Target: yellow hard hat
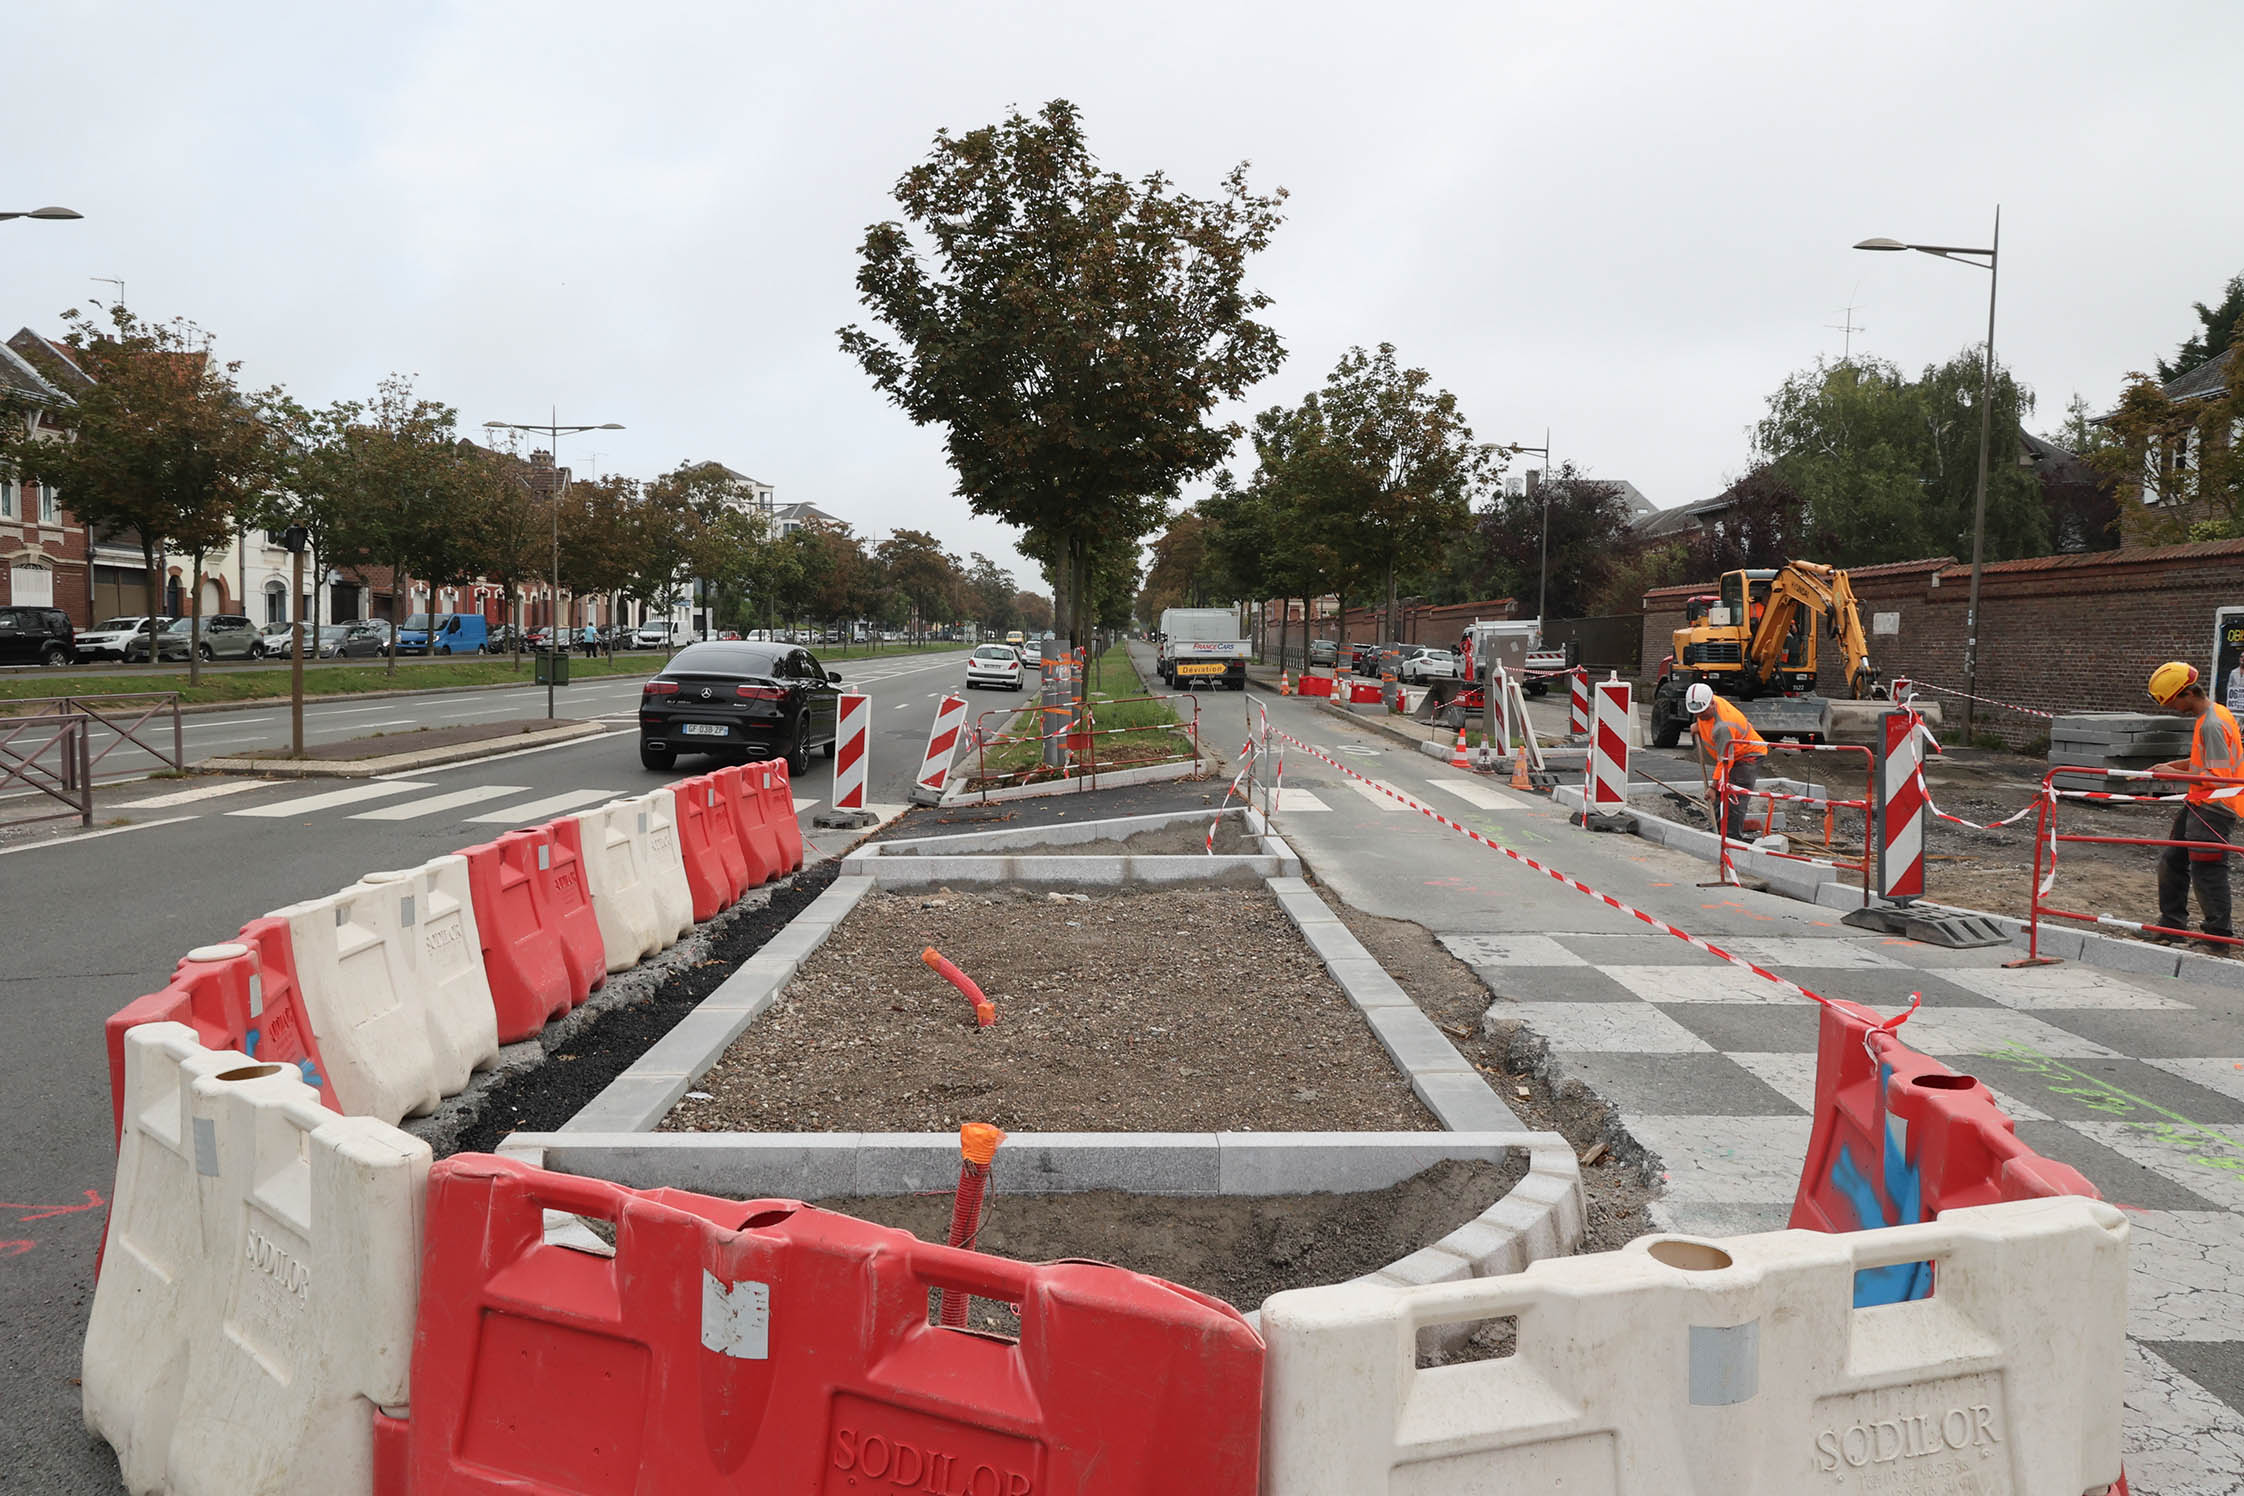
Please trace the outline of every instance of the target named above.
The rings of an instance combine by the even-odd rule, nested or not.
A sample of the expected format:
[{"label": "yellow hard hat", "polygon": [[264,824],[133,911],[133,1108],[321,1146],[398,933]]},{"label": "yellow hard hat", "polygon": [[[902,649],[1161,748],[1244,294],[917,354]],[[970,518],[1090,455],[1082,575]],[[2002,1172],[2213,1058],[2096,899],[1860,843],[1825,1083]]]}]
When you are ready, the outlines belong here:
[{"label": "yellow hard hat", "polygon": [[2194,666],[2178,661],[2169,661],[2156,668],[2149,677],[2148,688],[2150,696],[2161,706],[2170,705],[2182,691],[2197,684],[2199,680],[2199,673]]}]

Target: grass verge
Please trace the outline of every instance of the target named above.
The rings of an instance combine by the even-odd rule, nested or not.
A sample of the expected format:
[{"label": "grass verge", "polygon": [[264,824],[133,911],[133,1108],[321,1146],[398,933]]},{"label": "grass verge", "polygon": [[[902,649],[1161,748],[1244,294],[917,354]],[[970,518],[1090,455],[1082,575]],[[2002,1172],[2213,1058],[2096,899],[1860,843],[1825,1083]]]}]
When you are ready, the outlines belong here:
[{"label": "grass verge", "polygon": [[[1194,756],[1193,744],[1178,715],[1166,701],[1135,699],[1149,694],[1126,649],[1119,642],[1095,660],[1091,673],[1096,684],[1089,693],[1090,714],[1097,731],[1091,742],[1091,767],[1104,771],[1163,763]],[[1058,772],[1037,767],[1042,745],[1037,737],[1042,709],[1034,705],[1023,708],[1004,729],[1008,740],[985,751],[985,776],[989,781],[1017,777],[1028,783],[1040,777],[1059,777]],[[1070,755],[1080,767],[1084,756]]]}]

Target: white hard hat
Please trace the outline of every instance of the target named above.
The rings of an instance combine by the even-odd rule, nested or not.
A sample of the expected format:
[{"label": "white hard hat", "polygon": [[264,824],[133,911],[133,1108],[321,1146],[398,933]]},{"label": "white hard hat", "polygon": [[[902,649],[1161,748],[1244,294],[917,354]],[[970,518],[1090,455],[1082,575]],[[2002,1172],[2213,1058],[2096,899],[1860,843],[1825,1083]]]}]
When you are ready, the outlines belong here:
[{"label": "white hard hat", "polygon": [[1714,692],[1710,685],[1702,682],[1691,685],[1685,693],[1684,702],[1687,711],[1694,716],[1710,709],[1714,699]]}]

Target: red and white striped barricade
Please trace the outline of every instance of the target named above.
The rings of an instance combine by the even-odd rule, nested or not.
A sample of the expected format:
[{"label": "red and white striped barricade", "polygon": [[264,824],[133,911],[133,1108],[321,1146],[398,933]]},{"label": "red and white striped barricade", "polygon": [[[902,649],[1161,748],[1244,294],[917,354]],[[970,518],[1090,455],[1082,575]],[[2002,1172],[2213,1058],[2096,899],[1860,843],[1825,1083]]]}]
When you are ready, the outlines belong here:
[{"label": "red and white striped barricade", "polygon": [[1888,901],[1906,902],[1925,895],[1925,862],[1926,798],[1922,776],[1922,736],[1919,717],[1912,711],[1898,709],[1887,712],[1883,718],[1879,760],[1879,802],[1877,810],[1877,892]]},{"label": "red and white striped barricade", "polygon": [[1627,810],[1627,784],[1631,720],[1633,713],[1632,686],[1614,674],[1606,681],[1594,684],[1594,719],[1585,777],[1584,814],[1616,814]]},{"label": "red and white striped barricade", "polygon": [[910,792],[910,798],[916,803],[932,805],[940,803],[955,754],[963,735],[967,706],[963,697],[947,694],[940,702],[934,719],[921,769]]},{"label": "red and white striped barricade", "polygon": [[1577,666],[1569,674],[1569,737],[1586,740],[1590,734],[1592,713],[1589,678],[1586,668]]},{"label": "red and white striped barricade", "polygon": [[839,696],[839,715],[833,773],[833,804],[838,811],[863,812],[866,808],[867,758],[869,743],[870,698],[862,694],[844,692]]}]

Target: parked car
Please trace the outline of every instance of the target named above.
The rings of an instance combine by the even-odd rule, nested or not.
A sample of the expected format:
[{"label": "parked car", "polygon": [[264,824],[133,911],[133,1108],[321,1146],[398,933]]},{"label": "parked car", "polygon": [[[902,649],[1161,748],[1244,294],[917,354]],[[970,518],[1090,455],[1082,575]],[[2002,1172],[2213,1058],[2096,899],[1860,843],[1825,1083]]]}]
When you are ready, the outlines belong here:
[{"label": "parked car", "polygon": [[[98,623],[91,629],[75,634],[76,657],[80,660],[123,659],[125,644],[136,634],[145,636],[148,631],[147,615],[115,617]],[[156,626],[159,631],[172,622],[170,615],[161,615],[156,618]]]},{"label": "parked car", "polygon": [[630,647],[649,649],[667,649],[673,647],[675,628],[670,621],[656,621],[644,624],[631,637]]},{"label": "parked car", "polygon": [[415,613],[406,619],[400,630],[398,648],[399,654],[432,654],[445,655],[478,652],[488,636],[488,622],[482,615],[471,613],[451,613],[437,614]]},{"label": "parked car", "polygon": [[[252,658],[259,636],[257,628],[245,614],[214,614],[202,619],[199,643],[193,638],[194,620],[188,616],[175,619],[156,636],[159,660],[187,660],[191,647],[204,662],[220,658]],[[129,662],[148,660],[148,639],[143,635],[125,644],[124,656]]]},{"label": "parked car", "polygon": [[290,656],[293,650],[292,637],[295,624],[283,621],[259,626],[251,651],[254,658],[285,658]]},{"label": "parked car", "polygon": [[59,666],[70,664],[76,659],[75,634],[67,615],[59,609],[42,606],[0,607],[0,664]]},{"label": "parked car", "polygon": [[792,776],[808,773],[810,749],[821,746],[830,758],[835,750],[841,675],[825,670],[808,650],[788,645],[739,642],[706,642],[688,645],[669,661],[663,671],[644,685],[639,710],[640,757],[644,768],[669,770],[679,753],[695,752],[749,759],[784,758]]},{"label": "parked car", "polygon": [[515,650],[520,632],[513,624],[503,624],[489,630],[482,647],[483,652],[491,654],[511,653]]},{"label": "parked car", "polygon": [[384,657],[390,652],[391,625],[385,620],[367,619],[354,622],[346,626],[335,654],[339,657]]},{"label": "parked car", "polygon": [[1462,664],[1455,652],[1436,646],[1409,646],[1402,653],[1397,668],[1398,681],[1421,684],[1436,680],[1456,680],[1462,678]]},{"label": "parked car", "polygon": [[1024,670],[1023,661],[1019,652],[1005,644],[987,644],[975,648],[966,661],[966,685],[968,689],[984,685],[1016,690],[1022,689]]},{"label": "parked car", "polygon": [[1330,667],[1337,663],[1338,649],[1336,641],[1328,639],[1311,640],[1308,651],[1308,661],[1311,667]]}]

